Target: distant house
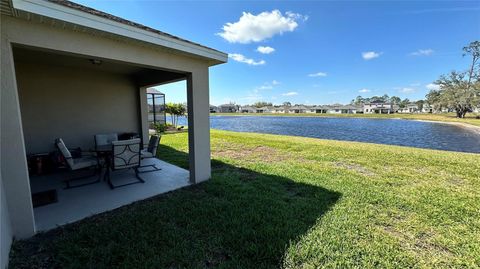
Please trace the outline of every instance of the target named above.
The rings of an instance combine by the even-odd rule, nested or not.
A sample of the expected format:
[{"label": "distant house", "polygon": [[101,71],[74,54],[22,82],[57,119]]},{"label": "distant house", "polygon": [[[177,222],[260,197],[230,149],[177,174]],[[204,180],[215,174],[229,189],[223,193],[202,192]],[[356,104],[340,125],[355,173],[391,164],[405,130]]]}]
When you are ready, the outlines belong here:
[{"label": "distant house", "polygon": [[313,105],[315,106],[311,106],[307,107],[306,113],[315,113],[324,114],[328,113],[329,107],[327,106],[317,105]]},{"label": "distant house", "polygon": [[406,107],[400,108],[398,109],[398,113],[415,113],[420,112],[418,105],[414,103],[410,103],[405,106]]},{"label": "distant house", "polygon": [[306,113],[307,109],[305,106],[301,105],[297,105],[295,106],[289,107],[289,113]]},{"label": "distant house", "polygon": [[224,113],[234,113],[239,111],[239,106],[235,104],[223,104],[218,107],[219,111],[219,112]]},{"label": "distant house", "polygon": [[240,112],[243,113],[256,113],[256,108],[251,106],[243,106],[240,108]]},{"label": "distant house", "polygon": [[211,105],[210,106],[210,113],[216,113],[220,112],[220,110],[217,106]]},{"label": "distant house", "polygon": [[287,109],[283,106],[274,106],[273,108],[272,106],[270,113],[287,113],[285,112],[289,110]]},{"label": "distant house", "polygon": [[364,104],[363,108],[363,112],[366,114],[389,114],[396,113],[399,109],[398,105],[395,105],[391,103],[377,102],[370,102],[372,103],[368,103]]},{"label": "distant house", "polygon": [[422,108],[421,112],[424,113],[433,113],[434,111],[433,106],[429,105],[430,104],[425,103]]},{"label": "distant house", "polygon": [[265,106],[263,107],[257,108],[255,109],[255,113],[271,113],[273,109],[273,107]]},{"label": "distant house", "polygon": [[335,105],[327,107],[327,113],[334,114],[356,114],[357,112],[362,110],[362,108],[357,108],[356,106],[350,105]]}]

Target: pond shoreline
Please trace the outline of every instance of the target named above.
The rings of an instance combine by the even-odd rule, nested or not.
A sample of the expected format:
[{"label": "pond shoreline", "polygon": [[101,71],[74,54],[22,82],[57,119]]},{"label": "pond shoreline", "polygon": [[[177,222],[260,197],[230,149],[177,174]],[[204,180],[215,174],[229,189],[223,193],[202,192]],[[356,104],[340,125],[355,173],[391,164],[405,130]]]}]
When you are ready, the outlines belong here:
[{"label": "pond shoreline", "polygon": [[439,121],[430,120],[414,119],[395,118],[391,118],[393,119],[408,120],[423,122],[433,123],[446,124],[453,125],[468,129],[472,130],[480,134],[480,126],[476,126],[468,123],[457,122]]}]

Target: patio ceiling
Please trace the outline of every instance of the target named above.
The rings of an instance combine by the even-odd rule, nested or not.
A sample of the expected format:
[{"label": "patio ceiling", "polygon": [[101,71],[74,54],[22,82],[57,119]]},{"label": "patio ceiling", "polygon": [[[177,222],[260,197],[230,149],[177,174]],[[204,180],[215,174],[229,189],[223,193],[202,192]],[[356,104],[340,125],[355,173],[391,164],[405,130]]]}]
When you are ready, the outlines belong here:
[{"label": "patio ceiling", "polygon": [[187,74],[183,72],[172,71],[131,64],[112,60],[92,57],[87,56],[48,50],[23,46],[14,46],[13,50],[15,62],[29,63],[33,63],[63,67],[73,67],[96,71],[113,73],[123,75],[127,75],[132,77],[138,87],[158,85],[177,81],[185,79]]}]

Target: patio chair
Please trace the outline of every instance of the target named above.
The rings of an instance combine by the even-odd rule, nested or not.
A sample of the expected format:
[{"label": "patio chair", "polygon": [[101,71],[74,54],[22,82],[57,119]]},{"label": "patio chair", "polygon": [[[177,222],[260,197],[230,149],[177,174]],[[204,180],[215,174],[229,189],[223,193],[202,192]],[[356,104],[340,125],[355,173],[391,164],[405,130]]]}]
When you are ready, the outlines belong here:
[{"label": "patio chair", "polygon": [[[140,166],[140,162],[141,158],[140,153],[140,148],[141,140],[138,138],[135,139],[118,141],[112,141],[113,154],[112,154],[110,162],[109,169],[107,168],[105,175],[108,183],[112,189],[119,187],[125,186],[138,183],[144,183],[144,181],[139,175],[138,169]],[[135,173],[136,181],[123,184],[119,185],[113,185],[111,178],[111,171],[121,170],[125,170],[128,169],[133,169]]]},{"label": "patio chair", "polygon": [[118,135],[115,133],[111,133],[109,134],[97,134],[94,136],[95,142],[95,147],[100,146],[111,145],[113,141],[118,141]]},{"label": "patio chair", "polygon": [[[87,170],[85,169],[95,168],[93,175],[88,175],[69,179],[65,180],[66,185],[66,189],[79,187],[88,185],[100,182],[101,178],[100,173],[100,165],[97,157],[92,155],[88,156],[85,156],[77,158],[73,158],[71,153],[61,138],[57,138],[54,143],[65,160],[68,167],[70,171]],[[93,181],[91,181],[84,183],[72,186],[71,181],[83,179],[95,176],[98,172],[99,177]],[[87,152],[83,152],[84,155]]]},{"label": "patio chair", "polygon": [[[158,146],[160,142],[161,136],[152,135],[149,140],[148,147],[142,150],[141,151],[141,159],[156,158],[157,150]],[[150,164],[148,165],[141,165],[140,168],[149,167],[153,167],[153,169],[148,170],[144,171],[140,171],[140,173],[159,171],[163,169],[156,167],[156,164]]]}]

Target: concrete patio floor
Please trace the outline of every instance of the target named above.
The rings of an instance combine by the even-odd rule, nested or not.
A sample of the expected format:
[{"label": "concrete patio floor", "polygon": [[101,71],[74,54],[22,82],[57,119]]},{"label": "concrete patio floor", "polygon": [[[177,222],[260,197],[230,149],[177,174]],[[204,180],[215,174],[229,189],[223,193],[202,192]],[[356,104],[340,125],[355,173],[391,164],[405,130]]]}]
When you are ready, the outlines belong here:
[{"label": "concrete patio floor", "polygon": [[[65,185],[63,181],[68,174],[64,173],[42,176],[32,176],[30,180],[32,193],[55,189],[57,192],[58,202],[34,208],[34,214],[36,231],[46,231],[68,223],[74,222],[90,216],[117,208],[134,202],[190,185],[189,180],[189,171],[157,159],[146,159],[142,161],[142,165],[150,164],[154,164],[163,170],[139,174],[146,183],[134,184],[122,187],[111,189],[106,182],[102,181],[98,183],[76,188],[68,189],[64,189]],[[131,170],[117,171],[112,173],[112,181],[116,184],[121,184],[127,182],[135,181],[135,174],[132,169]],[[147,170],[152,167],[147,167],[140,170]]]}]

